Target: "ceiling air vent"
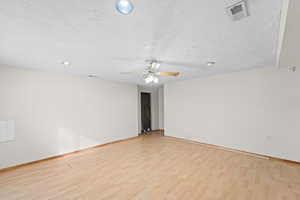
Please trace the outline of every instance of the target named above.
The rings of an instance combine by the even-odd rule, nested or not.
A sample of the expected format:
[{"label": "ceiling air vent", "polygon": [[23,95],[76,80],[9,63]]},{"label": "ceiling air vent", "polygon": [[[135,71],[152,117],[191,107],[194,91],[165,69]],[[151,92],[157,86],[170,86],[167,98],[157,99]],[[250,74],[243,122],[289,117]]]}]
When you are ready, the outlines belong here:
[{"label": "ceiling air vent", "polygon": [[242,19],[248,16],[247,5],[245,0],[241,1],[229,7],[227,7],[227,11],[230,17],[233,21],[237,21]]}]

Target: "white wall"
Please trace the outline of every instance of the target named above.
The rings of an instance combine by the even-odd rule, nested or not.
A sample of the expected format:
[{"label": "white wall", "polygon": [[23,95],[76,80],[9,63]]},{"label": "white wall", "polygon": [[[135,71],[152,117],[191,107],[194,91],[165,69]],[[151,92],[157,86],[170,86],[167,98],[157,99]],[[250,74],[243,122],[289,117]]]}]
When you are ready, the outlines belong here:
[{"label": "white wall", "polygon": [[298,0],[281,0],[283,1],[281,26],[279,41],[280,48],[278,53],[279,59],[279,67],[286,67],[295,66],[299,67],[300,65],[300,60],[299,53],[300,49],[299,42],[300,28],[299,24],[300,12],[300,1]]},{"label": "white wall", "polygon": [[164,87],[162,86],[163,87],[159,87],[158,90],[158,104],[159,120],[159,127],[157,128],[162,129],[164,129]]},{"label": "white wall", "polygon": [[166,135],[174,136],[251,152],[283,158],[300,162],[300,72],[293,73],[289,72],[285,69],[265,68],[263,69],[214,76],[207,78],[171,83],[165,85],[165,125]]},{"label": "white wall", "polygon": [[[288,13],[289,8],[289,4],[290,0],[282,0],[282,4],[280,20],[280,24],[279,37],[278,41],[277,56],[277,66],[280,67],[281,57],[281,52],[283,44],[283,42],[286,30],[286,25]],[[296,0],[291,0],[294,1]]]},{"label": "white wall", "polygon": [[137,135],[137,86],[128,84],[107,81],[63,74],[32,71],[13,68],[0,67],[0,120],[15,120],[16,128],[16,136],[15,141],[4,143],[0,143],[0,168],[3,168],[77,150]]}]

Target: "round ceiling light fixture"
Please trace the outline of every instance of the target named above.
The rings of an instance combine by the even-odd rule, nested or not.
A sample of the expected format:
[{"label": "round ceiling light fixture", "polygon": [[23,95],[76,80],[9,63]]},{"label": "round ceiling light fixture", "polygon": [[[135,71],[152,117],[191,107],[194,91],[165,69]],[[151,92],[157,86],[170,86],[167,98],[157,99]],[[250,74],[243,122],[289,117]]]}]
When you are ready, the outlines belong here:
[{"label": "round ceiling light fixture", "polygon": [[131,13],[133,11],[134,7],[131,1],[129,0],[117,0],[116,5],[116,7],[117,11],[121,13],[122,14],[127,15]]}]

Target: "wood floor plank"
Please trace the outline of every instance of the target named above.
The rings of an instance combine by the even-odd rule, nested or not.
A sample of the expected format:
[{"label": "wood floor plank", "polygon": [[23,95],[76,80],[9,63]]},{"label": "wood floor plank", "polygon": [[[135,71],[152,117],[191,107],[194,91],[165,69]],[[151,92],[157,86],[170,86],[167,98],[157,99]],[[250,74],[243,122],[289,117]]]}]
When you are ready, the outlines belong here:
[{"label": "wood floor plank", "polygon": [[176,139],[154,135],[142,136],[136,139],[116,144],[109,145],[55,159],[42,162],[0,173],[0,199],[10,200],[15,199],[29,200],[54,199],[114,199],[119,200],[128,199],[145,200],[159,199],[180,200],[184,199],[227,200],[300,200],[300,166],[276,161],[257,158],[242,154],[209,147]]}]

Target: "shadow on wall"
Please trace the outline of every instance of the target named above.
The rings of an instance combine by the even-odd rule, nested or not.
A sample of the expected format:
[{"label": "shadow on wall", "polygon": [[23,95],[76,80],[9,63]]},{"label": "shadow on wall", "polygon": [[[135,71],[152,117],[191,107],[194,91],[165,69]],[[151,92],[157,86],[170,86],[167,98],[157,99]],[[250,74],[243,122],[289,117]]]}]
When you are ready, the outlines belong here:
[{"label": "shadow on wall", "polygon": [[57,142],[57,146],[58,148],[56,153],[60,155],[61,154],[63,154],[83,149],[91,147],[110,142],[116,140],[109,139],[108,135],[107,137],[106,137],[102,135],[98,138],[87,137],[88,134],[83,135],[70,129],[64,128],[60,128],[58,129]]}]

